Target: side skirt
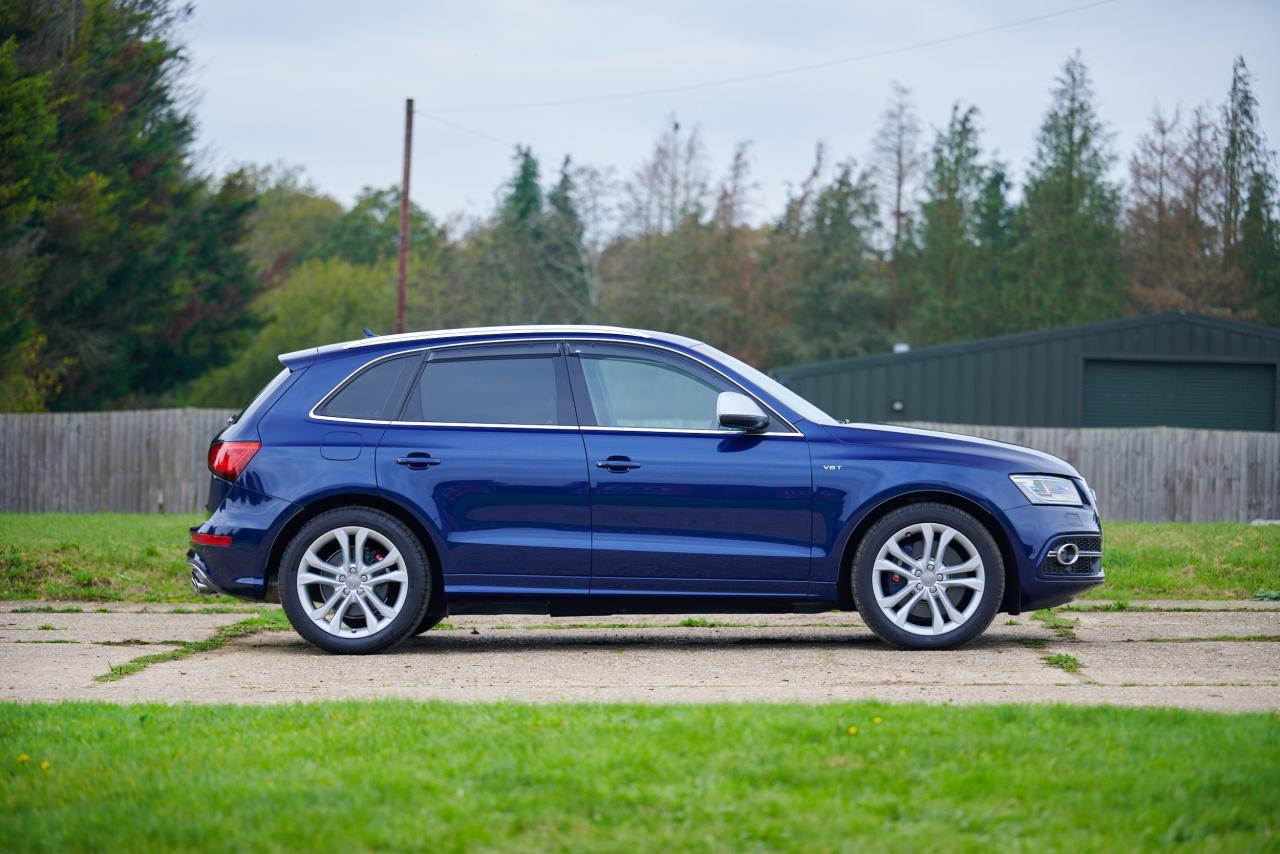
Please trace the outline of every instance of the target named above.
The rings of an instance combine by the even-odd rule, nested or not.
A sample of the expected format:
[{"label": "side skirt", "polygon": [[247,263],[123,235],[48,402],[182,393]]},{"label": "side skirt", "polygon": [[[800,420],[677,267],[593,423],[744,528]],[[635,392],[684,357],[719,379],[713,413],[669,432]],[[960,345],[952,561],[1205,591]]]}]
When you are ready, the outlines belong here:
[{"label": "side skirt", "polygon": [[448,615],[481,614],[543,614],[551,616],[593,616],[655,614],[722,613],[744,614],[761,613],[819,613],[839,609],[835,601],[781,600],[758,597],[747,598],[715,596],[690,597],[648,596],[607,597],[594,595],[544,599],[522,599],[518,600],[476,597],[448,597],[447,606]]}]

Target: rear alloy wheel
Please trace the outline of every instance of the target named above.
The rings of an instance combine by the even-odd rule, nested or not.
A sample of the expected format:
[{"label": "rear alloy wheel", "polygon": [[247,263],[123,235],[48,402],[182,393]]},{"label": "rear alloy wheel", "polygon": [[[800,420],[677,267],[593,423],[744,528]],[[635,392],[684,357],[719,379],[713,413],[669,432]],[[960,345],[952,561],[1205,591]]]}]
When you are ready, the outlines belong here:
[{"label": "rear alloy wheel", "polygon": [[430,572],[420,543],[402,523],[383,512],[362,508],[345,508],[323,513],[303,527],[286,550],[279,574],[281,601],[293,627],[308,641],[332,653],[370,653],[387,649],[410,635],[423,619],[430,596]]},{"label": "rear alloy wheel", "polygon": [[915,504],[893,511],[871,528],[858,548],[852,574],[854,596],[861,617],[878,637],[897,647],[911,649],[949,649],[969,641],[986,629],[997,611],[1004,589],[1004,572],[999,550],[988,530],[974,517],[956,508],[940,504]]}]

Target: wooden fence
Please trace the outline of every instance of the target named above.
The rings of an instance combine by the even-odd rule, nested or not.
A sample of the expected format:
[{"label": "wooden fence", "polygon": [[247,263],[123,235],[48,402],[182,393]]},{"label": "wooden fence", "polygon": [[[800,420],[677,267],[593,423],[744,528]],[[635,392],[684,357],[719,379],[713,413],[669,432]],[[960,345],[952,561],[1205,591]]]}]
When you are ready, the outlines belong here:
[{"label": "wooden fence", "polygon": [[0,512],[150,512],[189,513],[201,509],[207,500],[209,477],[205,459],[210,441],[225,425],[229,410],[187,409],[79,413],[0,414]]},{"label": "wooden fence", "polygon": [[[0,414],[0,512],[196,512],[204,505],[209,481],[205,461],[208,442],[224,426],[227,410],[173,409],[123,412],[30,414]],[[1034,447],[1062,457],[1077,466],[1097,492],[1104,517],[1156,521],[1280,519],[1280,433],[1253,433],[1162,428],[1120,429],[1027,428],[915,424]]]},{"label": "wooden fence", "polygon": [[1198,521],[1280,519],[1280,433],[1221,431],[1175,428],[1038,428],[914,423],[910,426],[960,433],[1036,448],[1074,464],[1098,495],[1099,507],[1104,518],[1150,521]]}]

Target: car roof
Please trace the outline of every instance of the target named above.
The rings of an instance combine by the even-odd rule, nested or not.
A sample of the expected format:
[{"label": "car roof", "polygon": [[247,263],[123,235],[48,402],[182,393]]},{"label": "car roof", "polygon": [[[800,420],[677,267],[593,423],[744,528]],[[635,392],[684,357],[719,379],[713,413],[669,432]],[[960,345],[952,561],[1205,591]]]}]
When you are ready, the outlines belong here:
[{"label": "car roof", "polygon": [[403,343],[478,340],[516,336],[562,336],[577,337],[594,335],[645,340],[652,340],[692,347],[701,344],[697,340],[670,333],[602,325],[511,325],[432,330],[373,336],[285,353],[279,356],[280,361],[291,368],[309,364],[320,356],[364,348],[371,348]]}]

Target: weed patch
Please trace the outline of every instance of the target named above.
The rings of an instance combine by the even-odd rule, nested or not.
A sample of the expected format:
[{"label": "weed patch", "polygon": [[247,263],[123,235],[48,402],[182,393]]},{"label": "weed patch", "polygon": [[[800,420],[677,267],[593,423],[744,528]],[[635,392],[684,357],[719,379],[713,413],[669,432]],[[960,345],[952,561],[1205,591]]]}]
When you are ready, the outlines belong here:
[{"label": "weed patch", "polygon": [[1070,654],[1059,653],[1057,654],[1043,656],[1042,660],[1050,666],[1059,668],[1068,673],[1078,673],[1082,665],[1080,661]]},{"label": "weed patch", "polygon": [[153,664],[184,659],[198,653],[211,651],[221,648],[232,640],[265,631],[283,631],[291,629],[281,609],[262,613],[220,628],[211,637],[201,641],[183,642],[176,648],[165,652],[144,655],[118,665],[110,665],[108,672],[95,677],[95,681],[102,682],[117,681],[140,671]]}]

